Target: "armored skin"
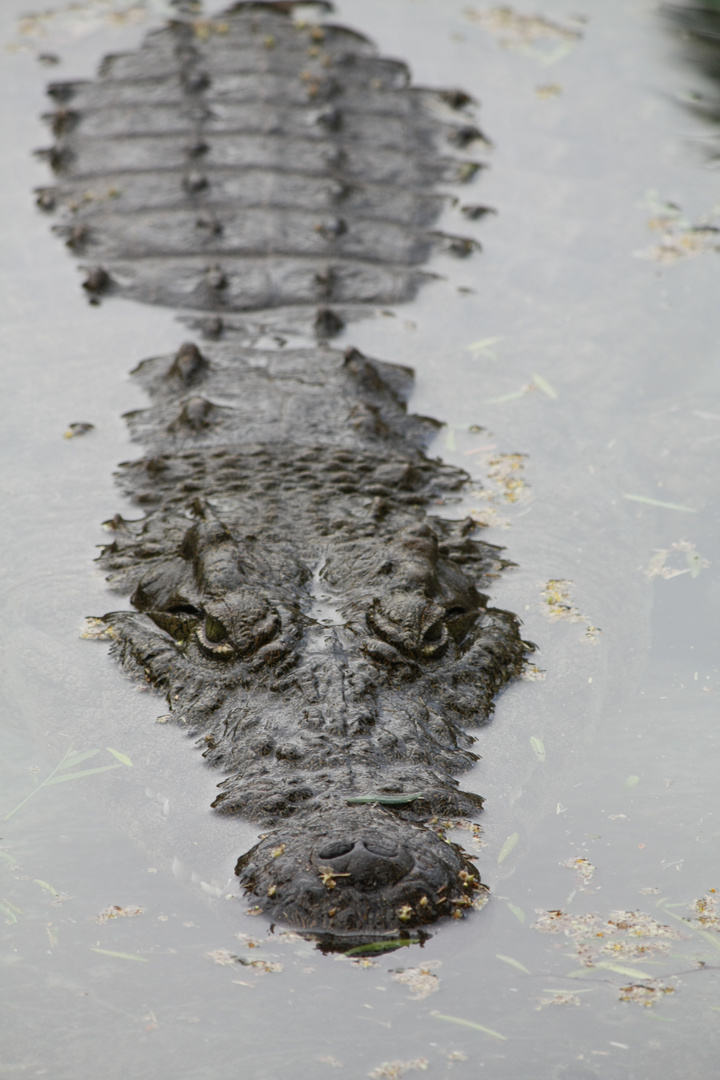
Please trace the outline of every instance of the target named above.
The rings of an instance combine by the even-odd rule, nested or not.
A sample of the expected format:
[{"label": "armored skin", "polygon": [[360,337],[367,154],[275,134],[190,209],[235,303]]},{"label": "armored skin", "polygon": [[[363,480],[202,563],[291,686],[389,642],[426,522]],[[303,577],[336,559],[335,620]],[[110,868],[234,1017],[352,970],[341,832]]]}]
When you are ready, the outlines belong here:
[{"label": "armored skin", "polygon": [[[173,720],[195,734],[206,760],[225,774],[214,807],[259,823],[266,835],[237,862],[238,878],[255,906],[292,925],[332,936],[395,934],[465,911],[479,887],[479,873],[460,848],[443,840],[437,818],[476,814],[483,800],[459,788],[456,776],[476,761],[468,728],[488,720],[497,691],[521,669],[526,649],[514,615],[490,607],[484,589],[504,565],[500,550],[474,538],[475,524],[428,513],[463,487],[467,474],[426,456],[424,448],[438,423],[406,413],[412,371],[327,345],[357,314],[412,297],[423,276],[420,266],[438,245],[462,257],[474,242],[431,231],[443,204],[439,181],[467,179],[479,166],[452,153],[482,138],[468,120],[466,94],[413,89],[404,65],[378,58],[368,41],[345,29],[294,23],[291,3],[238,5],[214,21],[182,16],[148,38],[137,53],[106,58],[96,82],[54,84],[56,145],[48,153],[58,184],[39,193],[41,206],[64,213],[57,230],[88,261],[84,286],[93,301],[114,294],[184,310],[204,339],[135,369],[152,400],[127,420],[146,455],[120,467],[120,486],[143,513],[137,520],[113,519],[113,538],[99,559],[114,589],[130,594],[135,612],[112,612],[103,619],[122,665],[166,695]],[[288,344],[288,326],[304,347]]]}]

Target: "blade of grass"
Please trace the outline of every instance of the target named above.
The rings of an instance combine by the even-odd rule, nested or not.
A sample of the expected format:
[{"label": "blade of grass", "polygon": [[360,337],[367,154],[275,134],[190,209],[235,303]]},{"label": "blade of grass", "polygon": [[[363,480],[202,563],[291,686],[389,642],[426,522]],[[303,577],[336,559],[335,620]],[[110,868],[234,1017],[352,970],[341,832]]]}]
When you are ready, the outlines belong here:
[{"label": "blade of grass", "polygon": [[548,397],[554,400],[558,398],[558,393],[549,381],[541,375],[537,374],[534,374],[533,379],[534,384]]},{"label": "blade of grass", "polygon": [[507,1037],[496,1031],[476,1022],[453,1016],[442,1014],[436,1011],[432,1011],[430,1015],[438,1019],[477,1030],[503,1041],[507,1041]]},{"label": "blade of grass", "polygon": [[113,765],[109,765],[67,774],[57,775],[43,782],[41,786],[45,787],[79,778],[112,770],[123,767],[120,763]]},{"label": "blade of grass", "polygon": [[68,754],[56,771],[61,771],[68,768],[73,767],[79,764],[83,761],[93,757],[100,753],[100,749],[97,748],[82,752],[75,752]]},{"label": "blade of grass", "polygon": [[518,970],[524,973],[531,974],[530,970],[525,965],[511,957],[500,954],[496,954],[496,958],[514,967]]},{"label": "blade of grass", "polygon": [[525,924],[525,914],[523,910],[518,906],[514,904],[509,901],[505,901],[508,908],[521,924]]},{"label": "blade of grass", "polygon": [[128,960],[140,962],[149,962],[147,958],[132,954],[116,951],[108,950],[96,947],[92,947],[92,951],[100,954]]},{"label": "blade of grass", "polygon": [[696,509],[673,503],[659,500],[646,496],[633,494],[623,493],[623,498],[629,500],[647,504],[662,508],[691,513],[698,513]]},{"label": "blade of grass", "polygon": [[[71,772],[65,771],[81,762],[95,756],[100,751],[96,749],[88,751],[75,751],[71,746],[59,762],[47,777],[4,817],[5,822],[13,817],[32,798],[42,789],[52,785],[103,772],[122,767],[119,759],[117,764],[90,769]],[[116,758],[120,752],[110,751]],[[131,759],[127,758],[127,762],[123,761],[122,764],[126,764]],[[125,754],[120,756],[125,759]]]}]

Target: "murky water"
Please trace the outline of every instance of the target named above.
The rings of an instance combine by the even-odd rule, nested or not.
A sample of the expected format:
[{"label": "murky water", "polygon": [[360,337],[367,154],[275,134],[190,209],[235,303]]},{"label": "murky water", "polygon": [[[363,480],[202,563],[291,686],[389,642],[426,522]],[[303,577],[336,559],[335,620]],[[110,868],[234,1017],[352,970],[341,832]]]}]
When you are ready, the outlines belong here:
[{"label": "murky water", "polygon": [[[718,173],[706,164],[708,125],[681,108],[676,98],[703,80],[681,61],[681,46],[646,0],[545,0],[540,13],[565,29],[489,16],[462,0],[341,0],[337,18],[373,36],[384,53],[409,60],[418,83],[461,86],[481,99],[489,167],[462,197],[498,210],[473,223],[450,207],[442,227],[479,238],[485,252],[463,263],[439,256],[431,268],[442,276],[413,304],[351,326],[344,337],[368,353],[416,367],[415,410],[447,420],[436,451],[486,482],[463,506],[491,522],[485,534],[519,565],[497,585],[494,599],[522,614],[542,679],[518,682],[501,697],[493,723],[478,735],[483,761],[463,783],[487,796],[481,849],[469,832],[458,836],[477,857],[493,898],[480,914],[438,929],[429,943],[372,959],[329,956],[248,916],[232,881],[234,858],[252,842],[252,828],[214,819],[208,808],[217,781],[181,733],[160,722],[165,703],[126,681],[100,644],[79,638],[82,618],[118,605],[91,564],[103,521],[123,506],[110,475],[118,461],[137,455],[119,415],[144,403],[126,374],[140,358],[173,349],[187,334],[170,313],[117,301],[92,309],[80,293],[78,270],[28,196],[48,175],[30,151],[50,141],[39,121],[47,79],[92,74],[102,54],[135,45],[152,20],[140,3],[124,22],[108,18],[110,3],[44,4],[53,15],[17,26],[32,0],[4,0],[0,24],[2,53],[2,398],[2,718],[0,894],[3,1051],[0,1076],[153,1078],[396,1076],[426,1069],[428,1076],[624,1080],[711,1076],[718,1057],[720,934],[692,919],[691,904],[719,883],[718,451],[720,447],[720,258],[709,235],[688,228],[711,218],[720,201]],[[606,922],[615,911],[644,913],[679,936],[621,933]],[[562,910],[569,934],[539,932],[536,913]],[[62,438],[75,420],[96,425],[83,438]],[[59,53],[62,64],[45,71],[36,56]],[[69,750],[98,752],[68,767]],[[92,768],[106,770],[59,784],[58,779]],[[549,619],[569,604],[574,618]]]}]

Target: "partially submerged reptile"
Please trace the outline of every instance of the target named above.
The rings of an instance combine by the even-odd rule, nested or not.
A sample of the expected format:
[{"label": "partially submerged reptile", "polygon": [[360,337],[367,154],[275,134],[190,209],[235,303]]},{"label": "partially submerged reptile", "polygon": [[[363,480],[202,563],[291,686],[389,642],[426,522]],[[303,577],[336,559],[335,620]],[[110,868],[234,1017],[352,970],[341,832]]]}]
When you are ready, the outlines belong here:
[{"label": "partially submerged reptile", "polygon": [[[490,607],[482,589],[503,564],[499,549],[473,538],[474,523],[427,514],[466,482],[466,474],[423,453],[437,423],[405,412],[413,372],[326,344],[353,315],[412,297],[423,275],[418,268],[438,245],[466,255],[473,243],[430,231],[444,203],[438,182],[467,179],[478,167],[451,152],[481,138],[468,116],[466,94],[412,88],[405,65],[379,58],[367,40],[343,28],[295,23],[291,4],[240,3],[216,20],[197,19],[180,5],[178,18],[146,39],[139,52],[105,58],[97,81],[53,84],[55,146],[48,153],[58,184],[39,193],[40,206],[65,211],[57,230],[88,259],[84,286],[94,301],[105,292],[189,311],[205,340],[143,363],[136,371],[151,397],[151,408],[129,415],[130,431],[148,448],[144,457],[120,466],[121,487],[144,512],[140,520],[113,519],[114,538],[99,559],[115,589],[130,593],[135,612],[112,612],[103,619],[123,666],[166,694],[175,721],[197,736],[207,761],[225,773],[214,807],[259,823],[267,834],[237,862],[237,875],[255,906],[292,925],[334,935],[395,933],[465,911],[480,885],[476,867],[434,827],[440,817],[474,814],[483,802],[453,778],[476,761],[466,729],[488,719],[497,690],[519,672],[526,648],[513,615]],[[293,348],[277,333],[282,326],[317,339],[312,347]]]}]

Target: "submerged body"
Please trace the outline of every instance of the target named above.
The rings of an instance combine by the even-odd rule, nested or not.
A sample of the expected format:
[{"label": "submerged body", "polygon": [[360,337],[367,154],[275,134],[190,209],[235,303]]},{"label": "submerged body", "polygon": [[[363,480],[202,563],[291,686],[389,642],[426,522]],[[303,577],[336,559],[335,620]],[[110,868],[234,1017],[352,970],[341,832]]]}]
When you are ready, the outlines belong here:
[{"label": "submerged body", "polygon": [[[439,155],[439,143],[463,147],[481,137],[463,115],[467,97],[410,89],[404,65],[379,59],[365,40],[342,29],[298,26],[290,17],[292,5],[240,4],[215,22],[182,20],[149,37],[137,54],[107,58],[98,83],[54,85],[56,145],[49,154],[59,185],[41,192],[41,204],[68,211],[59,229],[73,248],[92,256],[84,286],[94,300],[109,292],[203,314],[195,323],[210,341],[143,363],[138,370],[153,404],[128,420],[148,454],[120,471],[123,489],[145,512],[139,520],[113,519],[114,540],[100,557],[114,587],[130,593],[136,612],[112,612],[103,620],[124,665],[167,695],[173,719],[197,735],[206,760],[226,773],[215,807],[260,823],[269,833],[238,861],[237,874],[256,906],[291,924],[333,934],[393,933],[464,911],[479,886],[478,873],[459,847],[443,840],[437,818],[475,813],[483,800],[460,789],[455,776],[475,761],[466,729],[487,720],[495,693],[520,670],[526,648],[513,615],[490,608],[483,589],[503,565],[499,550],[473,538],[474,522],[444,519],[427,513],[464,484],[465,474],[426,457],[423,448],[436,423],[405,413],[412,372],[322,343],[363,308],[409,298],[423,276],[418,268],[437,244],[464,256],[473,242],[428,231],[442,204],[437,181],[470,176],[477,164]],[[240,312],[256,311],[271,335],[282,322],[315,328],[315,348],[249,347]]]}]

